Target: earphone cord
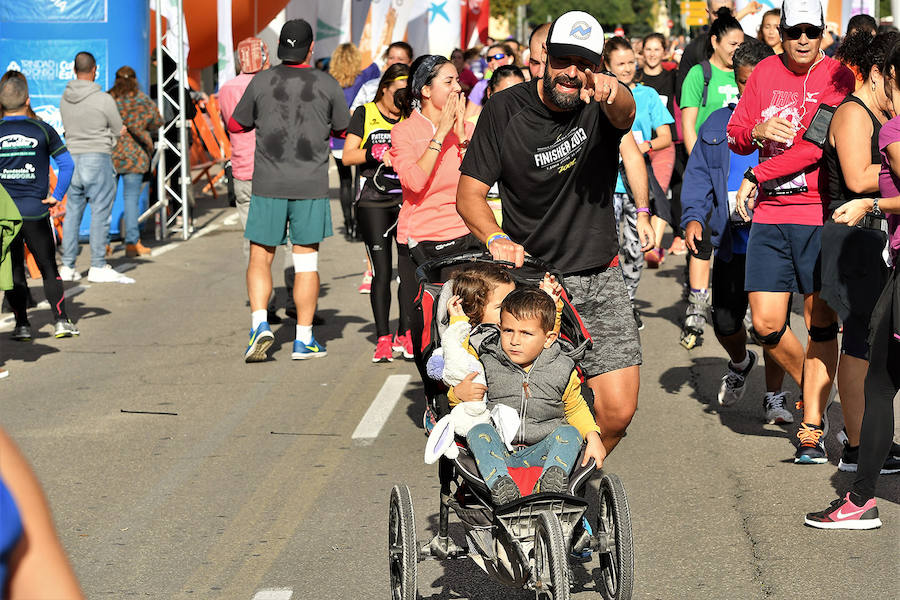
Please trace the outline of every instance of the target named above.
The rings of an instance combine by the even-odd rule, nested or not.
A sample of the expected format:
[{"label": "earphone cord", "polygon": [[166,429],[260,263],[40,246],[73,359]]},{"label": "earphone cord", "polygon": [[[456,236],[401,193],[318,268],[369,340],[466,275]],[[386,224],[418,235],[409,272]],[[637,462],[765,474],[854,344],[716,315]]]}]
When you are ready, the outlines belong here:
[{"label": "earphone cord", "polygon": [[824,60],[825,56],[824,51],[820,50],[820,56],[807,72],[804,80],[801,98],[801,111],[798,128],[808,129],[806,125],[803,124],[803,120],[807,114],[806,103],[806,94],[808,79],[812,71],[818,64]]}]

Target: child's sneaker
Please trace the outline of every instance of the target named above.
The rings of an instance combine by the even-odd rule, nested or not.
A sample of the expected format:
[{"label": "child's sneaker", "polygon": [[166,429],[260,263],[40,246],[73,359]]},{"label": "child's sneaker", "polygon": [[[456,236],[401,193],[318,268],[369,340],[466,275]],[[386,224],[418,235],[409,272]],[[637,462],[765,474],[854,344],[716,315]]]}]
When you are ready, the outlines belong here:
[{"label": "child's sneaker", "polygon": [[304,343],[299,340],[294,341],[292,354],[291,358],[294,360],[302,360],[323,357],[327,355],[325,346],[317,342],[313,336],[309,343]]},{"label": "child's sneaker", "polygon": [[568,475],[562,467],[556,466],[551,466],[544,471],[534,486],[533,493],[565,493],[568,488]]},{"label": "child's sneaker", "polygon": [[850,498],[849,493],[843,497],[833,501],[827,509],[819,512],[807,513],[804,523],[808,526],[823,529],[855,529],[859,530],[880,528],[882,523],[879,517],[875,499],[871,499],[861,506],[857,506]]},{"label": "child's sneaker", "polygon": [[518,487],[510,476],[506,475],[498,478],[494,485],[490,489],[491,498],[495,506],[499,506],[508,504],[520,498],[521,495]]},{"label": "child's sneaker", "polygon": [[267,360],[267,352],[274,340],[274,336],[267,322],[261,322],[255,330],[251,330],[249,343],[244,355],[245,362],[249,363],[254,362],[261,362]]},{"label": "child's sneaker", "polygon": [[391,335],[385,335],[378,338],[375,351],[372,360],[373,363],[378,363],[393,362],[393,353],[391,345]]},{"label": "child's sneaker", "polygon": [[405,359],[410,360],[414,358],[412,339],[411,335],[411,331],[407,330],[404,334],[395,334],[392,343],[392,347],[393,351],[401,353]]}]

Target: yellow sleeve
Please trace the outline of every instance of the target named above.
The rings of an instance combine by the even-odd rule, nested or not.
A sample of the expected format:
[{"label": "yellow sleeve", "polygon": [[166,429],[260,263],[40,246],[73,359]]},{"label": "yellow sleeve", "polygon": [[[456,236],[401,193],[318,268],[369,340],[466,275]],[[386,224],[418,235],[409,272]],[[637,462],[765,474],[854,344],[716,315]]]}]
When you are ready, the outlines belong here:
[{"label": "yellow sleeve", "polygon": [[574,369],[571,374],[570,379],[562,399],[564,404],[565,416],[568,423],[576,428],[584,439],[590,431],[601,433],[581,392],[581,383],[576,371]]},{"label": "yellow sleeve", "polygon": [[456,396],[455,392],[453,387],[450,387],[447,394],[449,403],[451,409],[461,402]]}]

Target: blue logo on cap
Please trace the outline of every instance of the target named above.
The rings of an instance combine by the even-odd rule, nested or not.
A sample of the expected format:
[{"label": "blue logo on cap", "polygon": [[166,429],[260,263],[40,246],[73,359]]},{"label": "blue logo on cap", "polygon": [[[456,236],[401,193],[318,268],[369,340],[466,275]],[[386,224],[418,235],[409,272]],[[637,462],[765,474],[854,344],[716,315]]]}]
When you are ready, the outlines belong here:
[{"label": "blue logo on cap", "polygon": [[593,28],[584,21],[580,21],[575,23],[570,31],[570,37],[574,37],[580,40],[586,40],[590,35]]}]

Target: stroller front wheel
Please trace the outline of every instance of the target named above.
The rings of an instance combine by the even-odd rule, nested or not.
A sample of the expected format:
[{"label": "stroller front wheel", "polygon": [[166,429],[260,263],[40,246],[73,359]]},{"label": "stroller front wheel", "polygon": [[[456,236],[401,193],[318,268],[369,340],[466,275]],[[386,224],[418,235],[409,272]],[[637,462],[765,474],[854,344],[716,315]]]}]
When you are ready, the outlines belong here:
[{"label": "stroller front wheel", "polygon": [[600,481],[596,535],[607,537],[606,550],[599,556],[603,583],[606,593],[605,597],[611,600],[628,600],[632,599],[634,570],[634,553],[630,513],[623,484],[616,475],[607,472]]},{"label": "stroller front wheel", "polygon": [[409,488],[404,485],[395,485],[391,492],[389,510],[389,556],[391,595],[392,600],[415,600],[417,596],[417,546],[413,506]]},{"label": "stroller front wheel", "polygon": [[539,514],[535,529],[534,546],[534,575],[537,598],[549,600],[569,600],[570,594],[568,556],[566,546],[566,539],[559,519],[553,512],[544,511]]}]

